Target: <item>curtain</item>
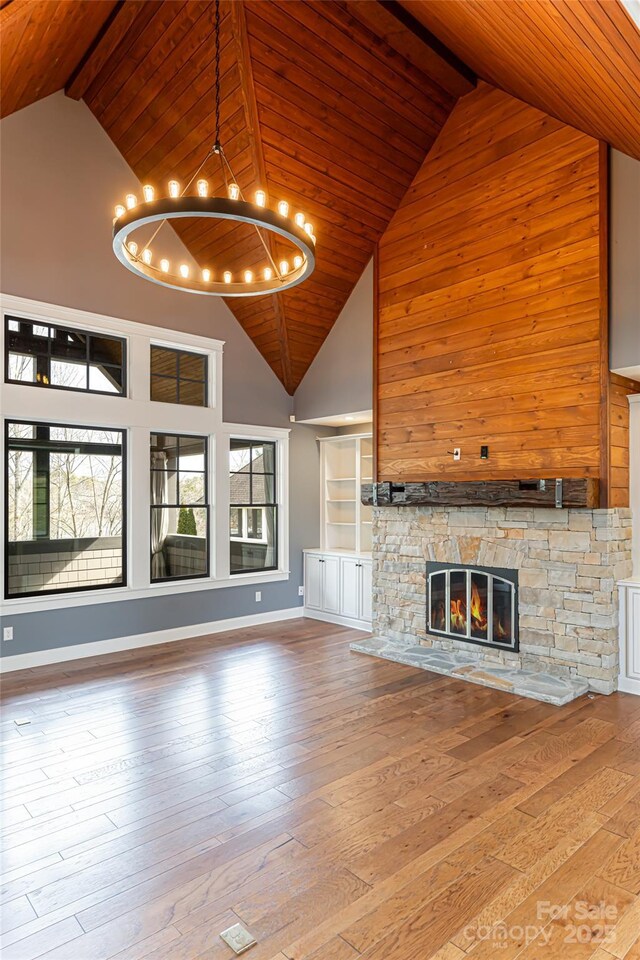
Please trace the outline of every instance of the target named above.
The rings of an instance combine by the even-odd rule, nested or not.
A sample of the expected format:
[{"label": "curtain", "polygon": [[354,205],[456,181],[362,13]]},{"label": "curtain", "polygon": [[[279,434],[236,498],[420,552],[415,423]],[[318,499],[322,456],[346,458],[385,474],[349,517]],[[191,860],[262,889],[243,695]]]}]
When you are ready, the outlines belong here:
[{"label": "curtain", "polygon": [[[167,575],[166,564],[163,549],[168,530],[168,517],[166,509],[159,508],[152,510],[151,525],[151,547],[152,551],[151,570],[152,580],[161,579]],[[151,504],[156,505],[166,503],[168,494],[167,469],[166,471],[167,455],[163,452],[153,452],[151,456]]]}]

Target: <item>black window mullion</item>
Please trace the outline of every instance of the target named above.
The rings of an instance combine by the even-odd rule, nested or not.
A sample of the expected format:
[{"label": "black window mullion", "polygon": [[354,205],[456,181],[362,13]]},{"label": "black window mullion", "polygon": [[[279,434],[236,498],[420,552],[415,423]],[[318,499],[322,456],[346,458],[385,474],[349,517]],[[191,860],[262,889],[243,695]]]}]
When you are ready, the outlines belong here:
[{"label": "black window mullion", "polygon": [[[34,539],[49,539],[50,535],[50,451],[45,448],[37,448],[34,453],[32,485],[33,493],[33,533]],[[37,424],[36,431],[37,440],[48,441],[50,432],[48,427]]]}]

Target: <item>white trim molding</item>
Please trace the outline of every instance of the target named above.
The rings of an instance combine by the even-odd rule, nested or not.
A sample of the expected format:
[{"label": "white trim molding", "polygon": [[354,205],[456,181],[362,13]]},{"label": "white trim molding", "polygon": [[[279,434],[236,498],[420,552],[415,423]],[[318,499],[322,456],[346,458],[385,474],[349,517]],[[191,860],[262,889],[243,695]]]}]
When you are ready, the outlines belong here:
[{"label": "white trim molding", "polygon": [[[4,617],[43,611],[215,589],[264,584],[289,579],[289,428],[222,422],[223,341],[0,293],[0,356],[4,364],[6,315],[119,336],[127,341],[127,380],[125,396],[40,388],[30,384],[4,383],[4,373],[0,379],[0,408],[2,412],[0,488],[0,500],[4,498],[4,419],[118,429],[125,431],[127,447],[127,526],[126,535],[128,581],[127,586],[2,599],[0,605]],[[206,436],[209,441],[209,499],[213,521],[209,529],[210,577],[199,579],[184,579],[154,584],[150,582],[149,442],[151,433]],[[229,556],[229,444],[231,436],[277,442],[278,570],[231,575]],[[156,345],[198,352],[208,357],[209,406],[203,407],[156,402],[150,398],[150,345]],[[4,510],[0,523],[0,535],[4,544]]]},{"label": "white trim molding", "polygon": [[312,608],[304,607],[304,617],[327,622],[351,628],[368,633],[372,633],[372,623],[366,621],[329,613]]},{"label": "white trim molding", "polygon": [[199,624],[195,624],[142,634],[74,645],[29,653],[1,657],[0,662],[0,673],[4,673],[113,653],[137,649],[145,647],[199,637],[205,638],[210,635],[243,629],[249,627],[301,618],[305,615],[303,607],[297,607]]}]

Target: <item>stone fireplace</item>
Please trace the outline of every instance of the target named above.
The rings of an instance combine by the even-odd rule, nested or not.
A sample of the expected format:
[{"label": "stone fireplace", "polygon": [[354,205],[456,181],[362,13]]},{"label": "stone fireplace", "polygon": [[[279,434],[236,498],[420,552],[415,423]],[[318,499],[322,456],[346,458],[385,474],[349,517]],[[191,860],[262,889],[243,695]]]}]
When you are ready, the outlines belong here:
[{"label": "stone fireplace", "polygon": [[[631,575],[631,511],[625,508],[602,510],[554,508],[421,506],[380,506],[373,509],[373,586],[374,600],[373,649],[366,649],[366,641],[353,648],[406,662],[430,656],[433,667],[423,660],[420,665],[495,686],[521,693],[525,675],[535,674],[531,695],[552,702],[565,702],[589,689],[608,694],[616,688],[618,673],[618,593],[615,582]],[[484,638],[481,623],[472,628],[469,616],[459,631],[434,629],[433,588],[444,594],[445,624],[451,628],[451,600],[462,601],[468,614],[473,600],[474,571],[507,580],[511,571],[515,604],[512,644],[493,643]],[[430,587],[429,578],[439,574],[441,579]],[[469,572],[458,578],[453,573],[468,568]],[[487,608],[485,619],[494,616]]]}]

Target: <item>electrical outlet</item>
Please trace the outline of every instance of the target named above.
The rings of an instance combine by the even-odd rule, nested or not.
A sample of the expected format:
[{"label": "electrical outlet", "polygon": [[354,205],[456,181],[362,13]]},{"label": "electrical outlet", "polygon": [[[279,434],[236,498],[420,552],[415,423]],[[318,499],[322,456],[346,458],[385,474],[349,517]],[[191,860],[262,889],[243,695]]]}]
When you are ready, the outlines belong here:
[{"label": "electrical outlet", "polygon": [[262,598],[261,591],[256,591],[255,596],[255,601],[260,603]]},{"label": "electrical outlet", "polygon": [[298,591],[298,596],[303,597],[304,597],[304,586],[299,586]]},{"label": "electrical outlet", "polygon": [[489,449],[488,445],[481,445],[480,450],[480,458],[486,461],[489,457]]},{"label": "electrical outlet", "polygon": [[8,626],[3,629],[3,641],[9,641],[13,640],[13,626]]},{"label": "electrical outlet", "polygon": [[454,446],[453,453],[453,460],[458,462],[461,458],[461,448],[455,447]]}]

